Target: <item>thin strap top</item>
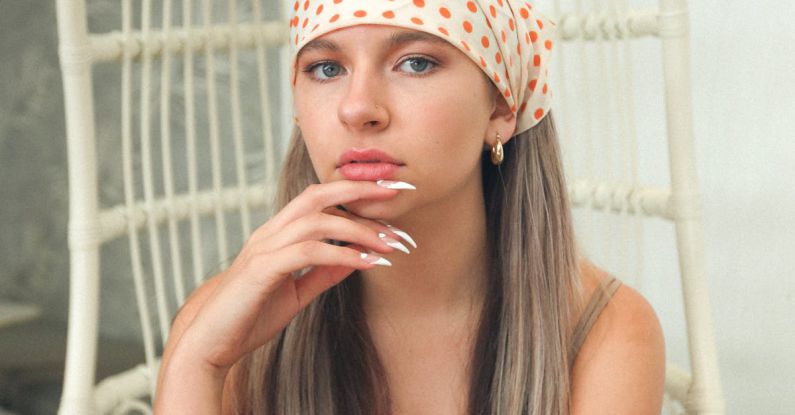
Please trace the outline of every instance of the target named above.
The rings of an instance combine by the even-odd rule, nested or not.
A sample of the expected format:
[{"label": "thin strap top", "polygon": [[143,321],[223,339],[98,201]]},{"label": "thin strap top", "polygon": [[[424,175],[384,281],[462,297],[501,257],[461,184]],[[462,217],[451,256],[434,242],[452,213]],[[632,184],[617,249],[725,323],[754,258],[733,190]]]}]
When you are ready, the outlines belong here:
[{"label": "thin strap top", "polygon": [[604,308],[617,290],[621,286],[621,281],[609,275],[606,280],[601,283],[602,285],[595,290],[580,319],[573,333],[572,340],[569,350],[569,361],[572,366],[578,352],[591,328]]}]

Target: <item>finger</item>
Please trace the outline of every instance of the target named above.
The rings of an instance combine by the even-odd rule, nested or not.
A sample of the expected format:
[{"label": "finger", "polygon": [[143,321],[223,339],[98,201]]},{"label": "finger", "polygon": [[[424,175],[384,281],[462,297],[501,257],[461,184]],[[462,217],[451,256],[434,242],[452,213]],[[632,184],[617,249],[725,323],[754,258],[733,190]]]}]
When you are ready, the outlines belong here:
[{"label": "finger", "polygon": [[325,208],[320,212],[330,215],[332,215],[344,218],[366,226],[378,232],[385,233],[391,236],[395,236],[388,226],[380,221],[373,219],[360,216],[335,206]]},{"label": "finger", "polygon": [[308,267],[329,266],[342,266],[359,269],[369,269],[374,267],[368,260],[382,258],[376,254],[370,254],[370,258],[364,258],[361,251],[349,247],[337,246],[314,240],[309,240],[290,245],[273,252],[255,255],[247,259],[243,272],[238,273],[238,277],[251,284],[255,285],[254,289],[265,294],[270,292],[283,281],[287,278],[292,278],[292,273]]},{"label": "finger", "polygon": [[285,281],[269,296],[269,300],[262,307],[258,315],[256,323],[252,326],[251,335],[248,340],[247,350],[252,350],[272,338],[296,316],[299,312],[313,301],[321,294],[350,276],[357,269],[343,266],[319,266],[314,268],[300,279],[293,281]]},{"label": "finger", "polygon": [[[341,266],[319,266],[312,269],[295,282],[296,295],[301,308],[305,307],[321,294],[344,280],[354,273],[357,269],[351,267]],[[366,251],[365,247],[353,244],[347,247],[361,253]],[[360,269],[367,269],[375,267],[375,264],[371,264],[367,267],[361,267]]]},{"label": "finger", "polygon": [[[408,246],[416,248],[416,244],[411,236],[406,232],[393,227],[385,222],[381,220],[372,219],[359,216],[350,212],[334,207],[330,207],[323,210],[324,213],[347,218],[348,219],[367,226],[388,237],[395,242],[390,245],[406,253],[409,253]],[[399,241],[407,242],[407,245]]]},{"label": "finger", "polygon": [[325,267],[317,267],[311,270],[300,279],[295,281],[296,291],[299,307],[303,308],[314,300],[318,296],[327,290],[338,284],[353,273],[357,269],[343,266],[327,266]]},{"label": "finger", "polygon": [[[305,241],[268,254],[251,255],[238,265],[237,270],[222,281],[213,293],[203,309],[202,315],[213,316],[224,315],[223,319],[204,317],[209,332],[224,332],[226,327],[234,321],[244,325],[255,343],[269,336],[275,327],[282,327],[309,301],[298,295],[296,285],[303,278],[295,280],[292,276],[292,272],[309,267],[313,267],[305,276],[311,274],[316,276],[328,269],[335,269],[328,279],[340,281],[342,270],[371,269],[376,265],[362,258],[362,252],[354,248],[336,246],[318,241]],[[266,326],[257,330],[255,323],[266,309],[268,318]],[[312,284],[308,292],[316,294],[319,286]],[[258,331],[257,336],[251,329]]]},{"label": "finger", "polygon": [[297,243],[308,240],[335,240],[358,244],[381,253],[388,253],[393,252],[395,248],[391,246],[386,242],[395,243],[381,239],[377,230],[371,228],[366,225],[342,216],[318,212],[300,218],[284,227],[264,241],[260,242],[260,248],[265,252],[270,252]]},{"label": "finger", "polygon": [[398,194],[399,190],[382,187],[371,181],[362,181],[340,180],[328,183],[310,185],[297,197],[269,221],[273,228],[279,229],[300,217],[313,212],[317,212],[329,207],[366,199],[373,200],[385,200],[393,197]]}]

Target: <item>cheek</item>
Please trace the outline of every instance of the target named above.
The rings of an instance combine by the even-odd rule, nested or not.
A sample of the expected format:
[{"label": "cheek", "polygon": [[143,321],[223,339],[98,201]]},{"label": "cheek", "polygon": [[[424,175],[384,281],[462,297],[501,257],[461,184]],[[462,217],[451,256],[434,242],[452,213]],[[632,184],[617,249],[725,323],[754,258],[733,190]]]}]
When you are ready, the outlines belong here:
[{"label": "cheek", "polygon": [[426,167],[433,170],[428,173],[455,173],[449,169],[464,170],[474,168],[478,165],[488,127],[490,111],[487,98],[481,94],[462,95],[460,90],[451,91],[440,88],[435,91],[435,98],[418,105],[414,104],[414,114],[407,122],[416,124],[411,130],[417,131],[418,139],[424,141],[419,148],[423,148],[430,153],[428,159],[433,162]]},{"label": "cheek", "polygon": [[337,162],[332,158],[336,150],[335,150],[328,146],[323,144],[322,140],[314,139],[307,137],[317,137],[310,132],[308,135],[304,135],[304,141],[307,148],[310,159],[315,172],[320,182],[324,183],[328,181],[329,170]]},{"label": "cheek", "polygon": [[440,137],[430,146],[432,149],[429,157],[425,157],[428,163],[424,166],[426,170],[424,176],[438,185],[443,187],[459,185],[471,179],[472,174],[479,171],[479,162],[481,155],[482,145],[478,136],[472,136],[472,132],[460,131],[452,128],[444,137]]},{"label": "cheek", "polygon": [[318,108],[304,95],[296,94],[295,98],[295,112],[298,119],[300,131],[313,167],[321,183],[327,182],[329,173],[328,168],[329,164],[333,167],[336,162],[334,156],[338,150],[332,147],[333,143],[328,139],[327,128],[328,120],[322,118],[326,116],[326,111],[319,111],[313,108]]},{"label": "cheek", "polygon": [[404,108],[410,108],[412,113],[406,122],[420,125],[425,129],[434,132],[438,137],[457,136],[463,136],[469,139],[473,136],[482,141],[484,132],[487,127],[490,118],[491,96],[487,83],[480,74],[459,70],[454,72],[456,76],[450,76],[445,79],[440,77],[432,82],[433,86],[421,91],[413,91],[405,96]]},{"label": "cheek", "polygon": [[[419,150],[414,155],[415,162],[410,171],[412,176],[416,179],[416,185],[424,187],[429,192],[422,195],[430,195],[434,198],[455,193],[474,184],[480,175],[480,162],[483,146],[480,131],[486,127],[474,122],[462,122],[458,119],[458,124],[451,123],[452,119],[439,123],[435,129],[428,129],[417,135],[418,143],[414,147]],[[449,117],[449,113],[444,116]]]}]

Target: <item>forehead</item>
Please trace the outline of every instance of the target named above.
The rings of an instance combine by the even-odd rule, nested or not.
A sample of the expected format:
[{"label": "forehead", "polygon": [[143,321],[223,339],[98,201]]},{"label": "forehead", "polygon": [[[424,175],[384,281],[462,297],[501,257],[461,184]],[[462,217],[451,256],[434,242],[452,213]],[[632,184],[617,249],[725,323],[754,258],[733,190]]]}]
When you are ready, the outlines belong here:
[{"label": "forehead", "polygon": [[442,46],[453,47],[449,42],[435,35],[425,32],[393,26],[372,24],[364,24],[341,28],[330,32],[308,42],[298,51],[297,59],[304,53],[316,50],[337,52],[342,49],[340,44],[344,42],[355,42],[364,39],[379,39],[381,49],[390,49],[414,42],[426,42]]}]

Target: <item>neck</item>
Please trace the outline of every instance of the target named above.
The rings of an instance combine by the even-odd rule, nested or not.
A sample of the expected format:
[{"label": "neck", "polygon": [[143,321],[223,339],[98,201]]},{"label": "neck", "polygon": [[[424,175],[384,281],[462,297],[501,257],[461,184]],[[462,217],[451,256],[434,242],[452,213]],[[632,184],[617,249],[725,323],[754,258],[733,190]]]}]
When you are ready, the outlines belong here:
[{"label": "neck", "polygon": [[471,318],[478,311],[485,296],[487,271],[486,220],[482,188],[478,180],[478,185],[470,186],[446,199],[414,210],[409,214],[388,222],[394,226],[409,233],[416,243],[418,248],[409,248],[411,253],[407,255],[398,251],[388,256],[392,267],[379,267],[362,272],[363,305],[366,314],[371,317],[388,316],[390,320],[404,319],[414,321],[430,316]]}]

